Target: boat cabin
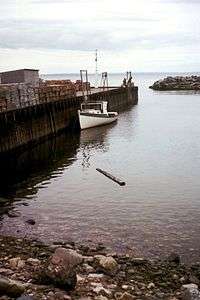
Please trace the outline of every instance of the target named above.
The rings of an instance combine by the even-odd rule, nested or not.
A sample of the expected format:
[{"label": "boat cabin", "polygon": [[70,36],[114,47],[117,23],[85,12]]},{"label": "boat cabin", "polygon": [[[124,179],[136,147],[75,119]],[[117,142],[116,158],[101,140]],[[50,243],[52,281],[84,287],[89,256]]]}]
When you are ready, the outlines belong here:
[{"label": "boat cabin", "polygon": [[83,111],[89,113],[108,114],[107,113],[107,102],[105,101],[101,101],[103,102],[96,102],[92,103],[90,102],[86,103],[82,103],[81,106],[81,111]]}]

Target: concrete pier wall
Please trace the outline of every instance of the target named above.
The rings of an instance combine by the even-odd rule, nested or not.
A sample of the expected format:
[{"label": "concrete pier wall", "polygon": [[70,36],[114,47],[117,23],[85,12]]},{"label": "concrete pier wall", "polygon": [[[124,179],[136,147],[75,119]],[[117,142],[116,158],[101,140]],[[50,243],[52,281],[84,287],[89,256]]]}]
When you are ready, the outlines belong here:
[{"label": "concrete pier wall", "polygon": [[130,88],[120,88],[111,90],[111,91],[99,93],[98,95],[96,94],[92,94],[91,97],[92,100],[97,101],[99,100],[104,101],[102,100],[108,101],[108,109],[113,111],[113,110],[117,111],[121,108],[124,108],[129,105],[134,105],[138,104],[138,87],[132,87]]},{"label": "concrete pier wall", "polygon": [[[46,138],[51,135],[56,135],[59,131],[66,130],[79,130],[79,127],[77,111],[80,107],[80,104],[83,100],[81,96],[36,105],[14,110],[1,112],[0,115],[0,154],[8,152],[24,146],[30,146]],[[138,101],[138,91],[136,86],[131,88],[123,88],[113,89],[102,93],[102,92],[93,93],[91,96],[92,101],[104,100],[108,101],[109,110],[117,110],[130,104],[135,105]]]}]

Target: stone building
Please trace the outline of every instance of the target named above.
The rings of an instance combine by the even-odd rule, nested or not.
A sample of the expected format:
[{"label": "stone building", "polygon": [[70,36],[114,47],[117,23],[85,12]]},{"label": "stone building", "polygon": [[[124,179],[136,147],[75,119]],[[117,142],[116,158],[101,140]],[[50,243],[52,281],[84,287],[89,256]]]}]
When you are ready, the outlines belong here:
[{"label": "stone building", "polygon": [[33,86],[38,86],[39,84],[39,70],[31,69],[22,69],[18,70],[10,71],[0,73],[0,83],[3,84],[22,83],[29,84]]}]

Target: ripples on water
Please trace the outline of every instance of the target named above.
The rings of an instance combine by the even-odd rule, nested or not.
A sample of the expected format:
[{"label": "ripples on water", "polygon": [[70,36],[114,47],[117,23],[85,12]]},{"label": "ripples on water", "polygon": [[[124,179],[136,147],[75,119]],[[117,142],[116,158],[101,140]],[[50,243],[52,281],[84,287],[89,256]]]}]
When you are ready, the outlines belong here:
[{"label": "ripples on water", "polygon": [[[155,256],[172,251],[179,251],[186,258],[197,259],[200,247],[199,229],[200,207],[199,197],[200,193],[199,179],[200,171],[200,134],[199,130],[200,112],[200,94],[193,92],[154,92],[147,87],[164,75],[151,74],[147,75],[141,74],[135,79],[139,85],[139,105],[121,112],[117,123],[108,126],[91,129],[75,135],[63,135],[48,141],[36,147],[29,152],[25,152],[1,164],[1,190],[2,214],[0,232],[6,234],[10,233],[21,236],[30,236],[49,241],[72,238],[78,241],[90,240],[105,243],[118,251],[131,250],[136,253]],[[120,187],[96,171],[96,167],[102,168],[124,179],[128,184],[124,187]],[[5,213],[14,207],[21,212],[21,217],[12,219],[7,217]],[[36,225],[29,228],[25,222],[27,217],[36,218]],[[114,85],[123,77],[116,75],[112,77]]]}]

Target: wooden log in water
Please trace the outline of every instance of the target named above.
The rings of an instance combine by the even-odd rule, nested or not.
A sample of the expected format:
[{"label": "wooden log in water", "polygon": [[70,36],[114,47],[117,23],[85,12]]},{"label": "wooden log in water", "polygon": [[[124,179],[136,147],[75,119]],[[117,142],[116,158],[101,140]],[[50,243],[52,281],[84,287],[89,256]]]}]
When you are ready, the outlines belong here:
[{"label": "wooden log in water", "polygon": [[125,182],[121,180],[107,172],[99,168],[96,168],[96,170],[104,175],[110,179],[117,183],[121,186],[125,186],[126,184]]}]

